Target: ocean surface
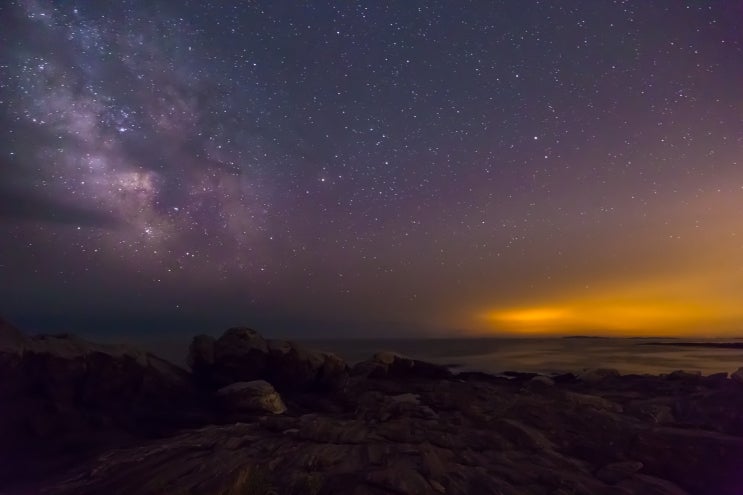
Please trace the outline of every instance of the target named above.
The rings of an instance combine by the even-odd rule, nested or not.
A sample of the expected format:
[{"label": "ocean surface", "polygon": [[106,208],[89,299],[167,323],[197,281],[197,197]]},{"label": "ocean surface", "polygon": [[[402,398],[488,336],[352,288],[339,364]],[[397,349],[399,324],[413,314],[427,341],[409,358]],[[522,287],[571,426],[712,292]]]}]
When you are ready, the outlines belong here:
[{"label": "ocean surface", "polygon": [[[583,338],[516,339],[494,338],[468,339],[379,339],[312,340],[298,341],[306,347],[333,352],[352,363],[367,359],[377,351],[393,351],[414,358],[452,366],[454,370],[474,370],[495,373],[510,371],[557,373],[596,367],[616,368],[623,373],[666,373],[676,370],[699,371],[705,374],[734,371],[743,366],[743,349],[662,346],[646,345],[655,342],[735,342],[743,344],[743,339],[647,339],[597,338]],[[185,365],[188,342],[154,341],[133,343],[182,366]]]}]

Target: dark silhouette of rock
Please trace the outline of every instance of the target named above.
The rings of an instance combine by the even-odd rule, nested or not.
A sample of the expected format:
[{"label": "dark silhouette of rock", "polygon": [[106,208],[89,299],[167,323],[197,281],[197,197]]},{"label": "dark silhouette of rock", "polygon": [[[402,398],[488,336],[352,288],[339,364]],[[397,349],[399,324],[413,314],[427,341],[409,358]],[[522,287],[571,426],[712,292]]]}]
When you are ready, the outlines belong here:
[{"label": "dark silhouette of rock", "polygon": [[[289,341],[268,340],[248,328],[229,329],[221,338],[195,337],[188,354],[193,376],[149,354],[114,346],[101,346],[68,336],[30,338],[0,324],[0,413],[0,477],[14,474],[39,481],[49,495],[94,495],[188,493],[195,494],[350,494],[651,495],[739,495],[743,481],[743,396],[740,384],[726,376],[704,377],[682,371],[665,376],[621,375],[610,369],[552,378],[512,372],[509,379],[470,371],[454,375],[446,367],[384,352],[356,366],[349,382],[347,364],[331,354],[307,350]],[[94,439],[103,455],[74,458],[75,464],[48,466],[49,458],[70,458],[70,452]],[[47,462],[47,470],[19,470],[25,455],[26,465]],[[183,412],[192,407],[199,413],[186,425]],[[38,489],[9,490],[13,493],[36,493]],[[161,419],[174,423],[164,429]]]},{"label": "dark silhouette of rock", "polygon": [[216,340],[206,336],[199,336],[193,339],[189,350],[188,363],[199,382],[216,389],[240,381],[266,380],[282,392],[341,390],[345,385],[349,376],[347,363],[331,353],[309,350],[295,343],[281,340],[266,340],[257,331],[247,328],[231,328]]},{"label": "dark silhouette of rock", "polygon": [[365,376],[371,378],[408,378],[441,379],[450,378],[454,375],[446,366],[430,363],[406,357],[393,352],[378,352],[371,359],[357,364],[352,371],[354,375]]},{"label": "dark silhouette of rock", "polygon": [[20,476],[28,469],[43,471],[45,461],[61,462],[104,445],[108,446],[113,438],[154,435],[173,431],[180,426],[190,424],[194,401],[189,375],[183,370],[151,354],[124,347],[97,344],[69,335],[26,337],[4,321],[0,326],[0,449],[0,487],[5,480]]},{"label": "dark silhouette of rock", "polygon": [[619,376],[619,372],[615,369],[607,368],[596,368],[584,370],[577,376],[578,380],[582,381],[586,383],[593,384],[599,383],[607,379],[611,378],[615,378]]},{"label": "dark silhouette of rock", "polygon": [[743,367],[737,369],[734,373],[732,373],[730,377],[732,381],[737,383],[738,384],[743,385]]},{"label": "dark silhouette of rock", "polygon": [[682,370],[676,370],[667,375],[666,378],[670,380],[677,380],[696,381],[700,380],[702,376],[701,372],[697,371],[693,372]]},{"label": "dark silhouette of rock", "polygon": [[249,328],[229,328],[223,335],[214,342],[214,360],[210,371],[214,383],[221,386],[240,381],[249,381],[263,378],[268,362],[268,345],[264,338],[257,332]]},{"label": "dark silhouette of rock", "polygon": [[215,358],[215,339],[206,335],[199,335],[193,338],[189,348],[189,352],[187,358],[187,364],[194,374],[201,375],[207,373],[214,364]]}]

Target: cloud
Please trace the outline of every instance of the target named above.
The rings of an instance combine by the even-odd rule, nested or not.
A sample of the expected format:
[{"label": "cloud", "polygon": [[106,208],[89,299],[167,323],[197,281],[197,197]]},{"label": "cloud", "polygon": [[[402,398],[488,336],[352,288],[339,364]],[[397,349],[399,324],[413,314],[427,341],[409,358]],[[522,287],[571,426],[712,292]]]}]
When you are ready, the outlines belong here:
[{"label": "cloud", "polygon": [[54,198],[46,197],[34,192],[0,187],[0,219],[14,221],[41,222],[115,229],[124,223],[114,214],[108,212],[87,208],[82,206],[69,204]]}]

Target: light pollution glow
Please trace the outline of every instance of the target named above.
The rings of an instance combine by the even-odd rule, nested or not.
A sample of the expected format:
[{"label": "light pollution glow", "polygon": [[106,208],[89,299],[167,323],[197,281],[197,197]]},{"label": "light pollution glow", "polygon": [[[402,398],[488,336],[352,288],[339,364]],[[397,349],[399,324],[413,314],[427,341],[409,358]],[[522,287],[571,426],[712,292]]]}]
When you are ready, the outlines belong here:
[{"label": "light pollution glow", "polygon": [[[581,277],[579,265],[557,287],[530,295],[525,290],[521,299],[510,299],[501,304],[485,305],[475,311],[474,326],[482,333],[508,333],[520,335],[577,334],[628,336],[693,336],[706,337],[743,336],[743,262],[738,203],[743,190],[730,190],[725,194],[714,188],[708,188],[708,194],[698,194],[696,200],[658,206],[653,216],[660,221],[651,222],[647,230],[635,230],[642,241],[624,249],[614,261],[605,259],[596,273]],[[677,236],[669,236],[666,240],[650,242],[663,227],[675,229]],[[621,245],[623,240],[607,235],[607,245]],[[570,277],[587,283],[583,287]]]},{"label": "light pollution glow", "polygon": [[619,287],[609,287],[584,295],[579,295],[551,301],[541,301],[532,306],[520,306],[492,309],[479,316],[487,325],[500,330],[519,334],[582,333],[609,335],[713,335],[734,333],[740,329],[740,323],[743,319],[743,305],[732,295],[725,297],[717,290],[728,284],[721,283],[716,286],[708,276],[706,281],[701,277],[689,277],[685,283],[677,279],[671,279],[648,284],[637,283]]}]

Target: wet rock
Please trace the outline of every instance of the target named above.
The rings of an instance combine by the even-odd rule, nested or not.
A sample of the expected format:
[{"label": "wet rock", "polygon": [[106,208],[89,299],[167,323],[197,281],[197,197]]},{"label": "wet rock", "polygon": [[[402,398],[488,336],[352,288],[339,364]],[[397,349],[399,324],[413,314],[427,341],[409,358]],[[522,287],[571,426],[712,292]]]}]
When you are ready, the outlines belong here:
[{"label": "wet rock", "polygon": [[222,388],[217,391],[216,396],[223,408],[228,411],[247,412],[261,412],[275,414],[281,414],[286,412],[286,407],[281,397],[270,383],[262,380],[257,380],[248,382],[238,382]]}]

